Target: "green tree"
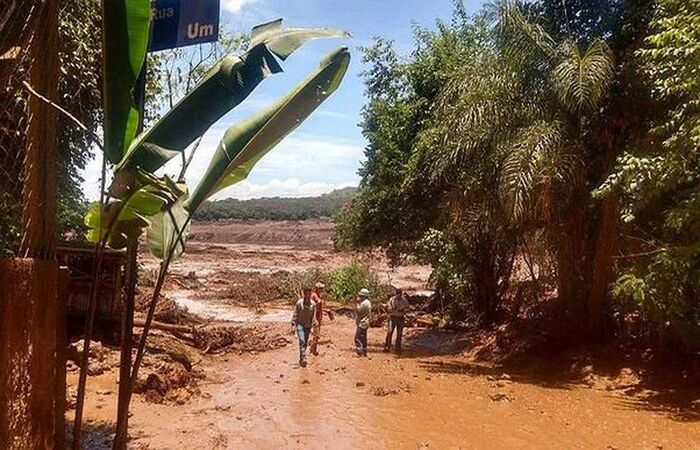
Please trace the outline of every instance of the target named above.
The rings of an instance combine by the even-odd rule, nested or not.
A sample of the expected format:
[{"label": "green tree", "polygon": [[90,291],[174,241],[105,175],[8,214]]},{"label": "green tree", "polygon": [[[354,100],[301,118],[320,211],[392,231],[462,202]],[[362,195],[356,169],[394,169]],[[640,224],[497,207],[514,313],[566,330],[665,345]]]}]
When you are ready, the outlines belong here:
[{"label": "green tree", "polygon": [[[506,288],[512,262],[513,246],[504,236],[503,215],[496,198],[491,194],[495,188],[495,172],[485,159],[482,164],[462,165],[470,157],[460,151],[457,135],[446,123],[449,115],[455,127],[461,113],[449,103],[460,95],[460,85],[449,80],[469,80],[463,86],[478,82],[478,75],[486,79],[495,67],[493,47],[485,18],[467,16],[462,4],[458,1],[451,24],[437,22],[437,31],[415,28],[416,48],[408,61],[400,61],[390,43],[379,39],[373,47],[365,49],[365,61],[372,65],[365,75],[369,103],[364,112],[363,130],[369,142],[366,152],[367,160],[360,171],[362,178],[360,194],[335,218],[338,225],[336,245],[341,247],[384,246],[392,257],[411,252],[430,262],[434,269],[432,280],[459,320],[470,311],[484,323],[494,322],[499,301]],[[472,155],[489,156],[487,149],[495,138],[485,135]],[[484,81],[474,91],[486,86]]]},{"label": "green tree", "polygon": [[[405,63],[381,42],[365,54],[372,67],[366,76],[369,102],[365,112],[364,130],[369,142],[360,195],[339,216],[339,245],[379,245],[419,253],[416,243],[424,237],[432,255],[443,255],[430,261],[443,280],[455,278],[446,274],[459,269],[464,275],[455,286],[470,286],[464,290],[487,324],[494,320],[503,293],[508,289],[514,254],[523,252],[524,243],[532,236],[546,239],[556,257],[559,302],[567,331],[578,337],[585,330],[592,337],[602,336],[614,255],[619,244],[616,196],[596,200],[590,195],[611,171],[616,157],[643,134],[649,100],[637,76],[632,54],[645,30],[647,3],[575,1],[575,14],[564,23],[557,22],[557,11],[569,17],[568,2],[562,11],[553,0],[523,7],[508,1],[498,1],[471,19],[457,2],[455,18],[450,26],[438,23],[435,33],[418,29],[416,50]],[[436,268],[443,259],[447,265],[447,271]],[[436,252],[434,243],[442,243],[442,250]]]},{"label": "green tree", "polygon": [[674,337],[687,345],[697,348],[700,344],[700,185],[700,27],[700,5],[696,2],[663,0],[658,2],[651,25],[651,32],[636,55],[655,102],[655,115],[649,123],[650,127],[648,135],[618,158],[615,170],[596,193],[599,197],[619,196],[625,234],[638,236],[624,246],[625,254],[621,262],[623,271],[612,292],[620,299],[632,299],[653,322],[658,335],[665,338]]}]

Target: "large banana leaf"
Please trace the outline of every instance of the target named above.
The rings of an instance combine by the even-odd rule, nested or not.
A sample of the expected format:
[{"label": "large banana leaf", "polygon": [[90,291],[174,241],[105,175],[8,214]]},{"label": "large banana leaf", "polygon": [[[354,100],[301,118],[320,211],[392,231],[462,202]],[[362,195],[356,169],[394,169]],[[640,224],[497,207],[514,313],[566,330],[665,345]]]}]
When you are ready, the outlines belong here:
[{"label": "large banana leaf", "polygon": [[186,199],[186,194],[171,205],[151,218],[149,227],[147,231],[148,245],[151,252],[156,257],[164,260],[169,259],[175,260],[184,252],[186,239],[189,232],[189,213],[184,207],[184,202]]},{"label": "large banana leaf", "polygon": [[347,70],[350,58],[347,48],[340,48],[324,58],[316,72],[304,81],[274,105],[228,129],[218,147],[202,180],[184,206],[192,213],[212,194],[246,178],[253,166],[258,161],[288,134],[295,129],[327,98],[336,90]]},{"label": "large banana leaf", "polygon": [[282,69],[273,54],[284,59],[305,42],[317,38],[349,38],[349,34],[341,30],[329,29],[282,29],[280,19],[253,28],[249,49],[242,56],[228,56],[213,67],[191,91],[153,126],[134,140],[128,152],[115,169],[120,170],[131,166],[153,172],[184,150],[225,114],[243,101],[264,78],[271,74],[281,72]]},{"label": "large banana leaf", "polygon": [[104,86],[103,90],[104,112],[104,143],[106,157],[114,164],[120,161],[134,138],[138,126],[139,114],[133,99],[134,85],[143,65],[147,50],[151,9],[151,0],[103,0],[103,40],[104,44],[103,55]]},{"label": "large banana leaf", "polygon": [[84,219],[84,223],[88,229],[87,237],[88,241],[97,243],[106,237],[111,248],[125,248],[128,233],[141,233],[143,227],[150,225],[153,218],[185,196],[187,192],[185,185],[177,184],[166,177],[162,179],[156,179],[137,191],[126,200],[115,199],[100,209],[100,205],[97,201],[91,205]]}]

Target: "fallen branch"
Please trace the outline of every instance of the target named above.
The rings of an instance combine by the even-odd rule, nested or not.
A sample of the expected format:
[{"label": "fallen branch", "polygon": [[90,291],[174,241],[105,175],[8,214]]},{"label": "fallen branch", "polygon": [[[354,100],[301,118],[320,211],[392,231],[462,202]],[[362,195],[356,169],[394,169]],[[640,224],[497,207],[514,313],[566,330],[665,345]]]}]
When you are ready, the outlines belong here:
[{"label": "fallen branch", "polygon": [[93,137],[93,141],[100,149],[104,151],[103,145],[99,137],[78,119],[62,107],[36,91],[27,81],[23,81],[22,83],[27,90],[33,95],[39,99],[55,109],[70,119],[81,129],[89,134]]}]

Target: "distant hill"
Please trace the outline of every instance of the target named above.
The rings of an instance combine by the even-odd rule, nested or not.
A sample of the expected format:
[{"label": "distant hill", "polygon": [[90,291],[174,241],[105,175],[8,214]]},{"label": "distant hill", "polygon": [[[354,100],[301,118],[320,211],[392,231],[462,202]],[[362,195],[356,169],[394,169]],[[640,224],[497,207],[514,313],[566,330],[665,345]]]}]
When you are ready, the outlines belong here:
[{"label": "distant hill", "polygon": [[246,200],[228,199],[205,202],[197,211],[194,216],[194,220],[205,221],[213,221],[231,219],[256,219],[279,220],[303,220],[324,217],[329,217],[336,213],[343,205],[351,200],[358,188],[349,187],[333,191],[327,194],[316,197],[290,198],[265,198]]}]

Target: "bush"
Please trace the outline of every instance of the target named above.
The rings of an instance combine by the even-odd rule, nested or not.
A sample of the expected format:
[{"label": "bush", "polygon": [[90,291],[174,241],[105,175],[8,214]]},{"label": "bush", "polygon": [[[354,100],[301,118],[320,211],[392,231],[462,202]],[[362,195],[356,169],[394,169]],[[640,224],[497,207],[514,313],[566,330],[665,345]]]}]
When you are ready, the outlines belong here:
[{"label": "bush", "polygon": [[307,287],[312,288],[317,282],[321,282],[325,284],[327,288],[331,285],[333,273],[331,271],[317,267],[313,267],[302,271],[296,272],[291,272],[280,281],[280,289],[285,298],[289,298],[296,302],[301,295],[302,287]]},{"label": "bush", "polygon": [[390,291],[389,286],[381,283],[377,274],[367,263],[357,261],[353,261],[336,270],[333,274],[330,290],[330,294],[337,300],[344,302],[349,302],[355,299],[362,288],[367,288],[370,292],[370,298],[380,301],[385,301],[389,295]]}]

